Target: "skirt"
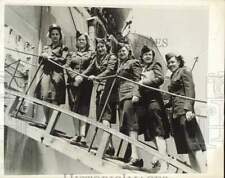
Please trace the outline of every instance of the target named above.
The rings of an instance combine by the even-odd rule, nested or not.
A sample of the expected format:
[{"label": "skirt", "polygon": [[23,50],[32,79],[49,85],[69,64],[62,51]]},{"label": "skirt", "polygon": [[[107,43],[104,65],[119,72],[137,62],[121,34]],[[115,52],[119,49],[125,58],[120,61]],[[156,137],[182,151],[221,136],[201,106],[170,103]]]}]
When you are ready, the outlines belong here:
[{"label": "skirt", "polygon": [[42,100],[46,101],[60,105],[61,104],[65,104],[65,100],[66,88],[65,81],[63,73],[60,73],[53,71],[50,73],[43,73],[41,76],[40,80],[37,85],[34,92],[36,97]]},{"label": "skirt", "polygon": [[155,100],[149,100],[145,102],[140,102],[138,106],[137,111],[139,126],[139,134],[144,134],[144,137],[145,141],[150,141],[154,140],[156,136],[159,136],[164,138],[165,139],[169,137],[170,131],[170,127],[168,118],[163,106],[157,101]]},{"label": "skirt", "polygon": [[120,128],[120,132],[125,133],[123,134],[129,135],[130,130],[131,131],[135,131],[138,132],[139,128],[138,119],[136,112],[136,104],[133,104],[131,100],[132,99],[127,99],[120,102],[119,106],[119,110]]},{"label": "skirt", "polygon": [[190,121],[187,121],[185,115],[181,115],[180,117],[172,119],[172,129],[176,146],[178,154],[185,154],[194,152],[199,150],[206,151],[206,147],[204,139],[202,133],[196,120],[196,118],[194,118]]},{"label": "skirt", "polygon": [[[116,122],[116,115],[117,111],[118,99],[116,91],[117,91],[116,85],[115,83],[113,87],[112,84],[113,84],[113,80],[108,79],[106,83],[103,84],[99,83],[96,93],[96,114],[97,120],[101,119],[102,120],[106,120],[113,124],[117,123]],[[111,88],[112,87],[111,93],[109,93],[109,92]],[[106,103],[107,97],[108,98],[107,105]],[[102,113],[102,110],[104,109],[104,112]],[[104,105],[105,106],[105,110],[104,107]],[[100,118],[101,115],[102,118]]]},{"label": "skirt", "polygon": [[82,115],[87,116],[89,115],[90,106],[90,102],[91,98],[92,90],[93,85],[91,81],[84,80],[81,84],[77,87],[70,85],[68,87],[68,91],[69,103],[71,111],[75,112]]}]

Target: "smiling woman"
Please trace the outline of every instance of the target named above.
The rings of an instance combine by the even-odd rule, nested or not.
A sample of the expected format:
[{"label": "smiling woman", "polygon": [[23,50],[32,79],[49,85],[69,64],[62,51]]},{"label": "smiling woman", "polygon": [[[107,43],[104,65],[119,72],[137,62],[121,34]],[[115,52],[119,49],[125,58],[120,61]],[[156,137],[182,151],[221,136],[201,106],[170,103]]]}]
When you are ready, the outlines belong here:
[{"label": "smiling woman", "polygon": [[[48,36],[51,40],[52,44],[48,46],[44,46],[42,53],[42,54],[39,59],[40,65],[43,65],[43,72],[41,76],[40,80],[37,85],[35,91],[36,96],[41,99],[58,105],[66,103],[65,102],[65,89],[66,91],[65,81],[63,73],[63,69],[58,66],[53,64],[49,61],[46,59],[51,59],[60,65],[64,65],[66,62],[67,58],[64,57],[67,57],[68,52],[66,47],[62,44],[62,36],[61,27],[55,24],[52,24],[49,28],[48,32]],[[46,120],[46,124],[48,124],[52,112],[49,108],[45,107],[44,106],[44,111]]]},{"label": "smiling woman", "polygon": [[[174,134],[174,138],[178,154],[188,154],[192,168],[202,173],[205,169],[205,165],[201,162],[205,159],[203,159],[203,152],[206,151],[206,147],[205,142],[195,116],[194,105],[194,100],[187,100],[177,97],[171,97],[170,101],[166,106],[172,108],[172,130]],[[195,98],[195,88],[193,80],[191,71],[187,69],[184,65],[184,61],[182,56],[178,56],[173,53],[167,53],[165,57],[166,57],[168,68],[172,73],[170,80],[169,91],[173,93],[188,97]]]},{"label": "smiling woman", "polygon": [[[67,72],[68,76],[68,81],[69,87],[68,85],[69,101],[70,109],[73,111],[83,115],[88,116],[89,115],[90,103],[92,88],[92,82],[87,80],[76,74],[70,71]],[[71,60],[68,64],[70,68],[71,69],[79,73],[81,73],[88,68],[88,67],[91,63],[95,54],[92,50],[90,50],[89,38],[87,34],[81,33],[78,30],[76,34],[77,50],[73,52],[72,51]],[[80,122],[79,126],[80,128],[78,132],[71,141],[72,145],[74,143],[80,142],[84,145],[86,145],[86,124],[82,122]]]},{"label": "smiling woman", "polygon": [[177,56],[173,53],[169,53],[166,55],[166,59],[170,59],[167,61],[167,66],[168,68],[172,73],[176,71],[179,67],[183,67],[184,65],[184,61],[182,60],[182,56]]},{"label": "smiling woman", "polygon": [[[120,125],[121,123],[120,131],[125,134],[129,135],[132,139],[137,140],[138,138],[138,133],[139,127],[138,122],[138,118],[136,114],[136,106],[139,99],[138,85],[135,84],[128,81],[123,80],[119,80],[119,103]],[[129,79],[137,82],[140,80],[141,76],[141,66],[139,60],[135,59],[132,54],[132,50],[130,46],[127,44],[119,44],[118,47],[118,57],[120,62],[117,72],[118,75]],[[138,153],[137,149],[135,145],[131,145],[132,152],[131,153],[130,160],[128,164],[129,166],[142,167],[143,167],[143,159],[139,159]]]},{"label": "smiling woman", "polygon": [[[139,103],[137,109],[137,113],[139,120],[139,133],[144,135],[145,141],[153,141],[161,154],[167,155],[167,149],[165,139],[169,137],[169,131],[170,131],[168,118],[165,109],[163,102],[162,94],[159,91],[149,90],[143,87],[139,87],[140,96]],[[149,48],[149,47],[144,45],[141,51],[140,57],[142,64],[142,76],[139,82],[141,84],[156,88],[160,87],[164,80],[162,69],[162,65],[155,59],[155,54],[154,50]],[[162,160],[158,160],[154,157],[152,160],[153,167],[157,167],[157,165],[160,165],[158,172],[166,172],[168,167],[166,162]]]}]

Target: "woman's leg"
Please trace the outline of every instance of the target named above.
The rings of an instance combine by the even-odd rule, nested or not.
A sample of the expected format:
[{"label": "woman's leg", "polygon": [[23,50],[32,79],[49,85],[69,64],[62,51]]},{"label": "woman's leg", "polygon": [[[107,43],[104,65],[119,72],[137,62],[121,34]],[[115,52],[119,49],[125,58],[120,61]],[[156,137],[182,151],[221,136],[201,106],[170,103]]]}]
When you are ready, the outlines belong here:
[{"label": "woman's leg", "polygon": [[[48,107],[44,107],[44,109],[43,107],[46,119],[46,124],[48,124],[54,110]],[[57,101],[51,101],[52,104],[59,105]]]},{"label": "woman's leg", "polygon": [[84,122],[80,121],[80,134],[81,138],[80,142],[85,145],[86,145],[87,142],[86,137],[86,128],[87,124]]},{"label": "woman's leg", "polygon": [[[42,100],[49,102],[53,102],[49,99],[51,98],[50,94],[51,96],[51,79],[50,75],[43,74],[43,77],[41,81],[41,94]],[[45,124],[48,124],[50,118],[53,111],[53,110],[48,107],[44,106],[43,105],[43,110],[45,117]]]},{"label": "woman's leg", "polygon": [[[156,136],[155,138],[157,147],[159,152],[163,155],[167,156],[167,147],[166,142],[164,138],[159,136]],[[160,165],[160,170],[157,172],[166,172],[168,167],[167,162],[162,159],[159,159],[160,163],[161,167]]]},{"label": "woman's leg", "polygon": [[[131,154],[131,158],[136,159],[138,159],[139,158],[138,153],[137,147],[133,144],[131,144],[131,150],[132,150]],[[132,139],[137,140],[138,138],[138,133],[135,131],[131,131],[130,130],[129,135],[131,138]]]},{"label": "woman's leg", "polygon": [[[106,151],[106,154],[113,156],[114,156],[115,152],[114,145],[113,146],[112,136],[110,136],[109,139],[109,143],[108,147]],[[105,125],[107,127],[111,127],[111,125],[109,121],[108,120],[104,120],[102,121],[103,125]]]}]

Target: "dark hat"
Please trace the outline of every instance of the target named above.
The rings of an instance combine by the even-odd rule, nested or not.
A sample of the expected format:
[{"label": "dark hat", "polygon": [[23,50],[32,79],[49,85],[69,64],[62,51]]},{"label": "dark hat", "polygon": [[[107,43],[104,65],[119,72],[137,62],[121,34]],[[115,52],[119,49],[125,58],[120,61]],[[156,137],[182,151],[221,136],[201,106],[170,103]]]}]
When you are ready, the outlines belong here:
[{"label": "dark hat", "polygon": [[76,33],[76,38],[79,38],[82,34],[83,33],[79,33],[81,32],[77,30]]},{"label": "dark hat", "polygon": [[76,38],[77,40],[80,36],[84,35],[87,41],[89,40],[89,37],[87,33],[81,33],[81,32],[77,30],[76,33]]},{"label": "dark hat", "polygon": [[141,56],[145,53],[151,51],[149,47],[148,49],[148,46],[144,45],[141,50]]},{"label": "dark hat", "polygon": [[168,52],[165,56],[167,63],[169,59],[173,57],[176,57],[176,54],[171,52],[169,54]]},{"label": "dark hat", "polygon": [[107,44],[107,41],[103,38],[95,38],[96,42],[96,46],[98,43]]}]

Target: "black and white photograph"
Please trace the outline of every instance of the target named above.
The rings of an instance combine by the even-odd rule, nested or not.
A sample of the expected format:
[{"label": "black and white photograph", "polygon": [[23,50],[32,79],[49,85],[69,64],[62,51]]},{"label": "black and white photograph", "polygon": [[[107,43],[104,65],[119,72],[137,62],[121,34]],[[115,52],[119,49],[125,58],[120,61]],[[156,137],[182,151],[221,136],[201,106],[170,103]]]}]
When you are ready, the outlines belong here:
[{"label": "black and white photograph", "polygon": [[[212,31],[222,32],[212,26],[213,18],[224,19],[224,15],[218,13],[213,16],[212,7],[218,7],[205,3],[196,3],[186,5],[150,3],[133,5],[124,4],[110,5],[88,3],[80,4],[44,4],[4,4],[1,42],[3,46],[1,77],[4,92],[0,94],[3,110],[1,120],[4,140],[2,145],[3,155],[3,175],[61,175],[65,177],[71,177],[75,175],[143,175],[201,175],[208,174],[213,170],[209,165],[214,165],[220,172],[223,168],[222,151],[224,127],[224,59],[224,49],[216,49],[215,43],[220,44],[219,40],[211,44],[212,39],[217,39]],[[210,163],[215,157],[211,156],[217,148],[221,151],[218,162]],[[213,62],[209,62],[213,55],[218,59]]]}]

